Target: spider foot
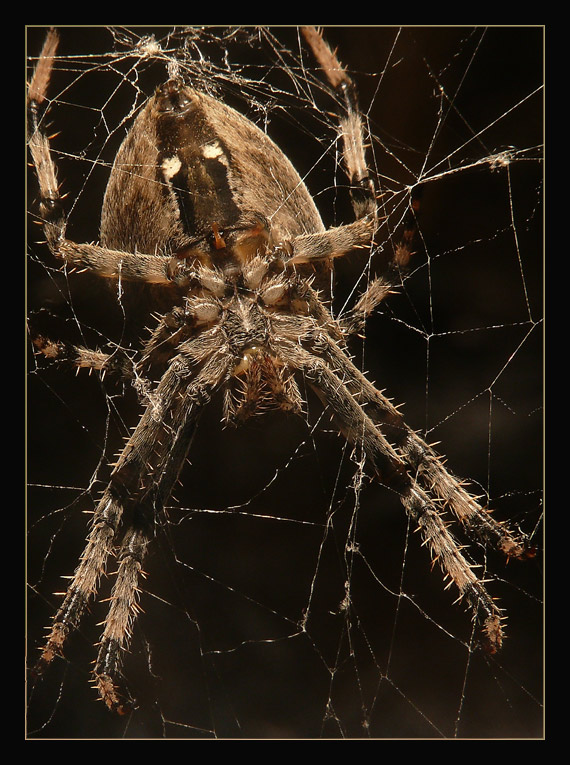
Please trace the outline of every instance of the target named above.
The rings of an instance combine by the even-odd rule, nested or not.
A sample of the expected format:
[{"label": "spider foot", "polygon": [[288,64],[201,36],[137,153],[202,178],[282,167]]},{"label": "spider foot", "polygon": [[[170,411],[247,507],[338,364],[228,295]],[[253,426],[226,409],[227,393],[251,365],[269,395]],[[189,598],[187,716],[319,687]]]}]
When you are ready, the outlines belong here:
[{"label": "spider foot", "polygon": [[127,714],[133,710],[135,706],[134,700],[126,697],[120,693],[115,682],[109,674],[102,673],[102,674],[95,673],[94,682],[100,698],[111,712],[121,715]]},{"label": "spider foot", "polygon": [[483,611],[485,615],[481,630],[481,635],[479,641],[480,646],[487,654],[497,654],[501,649],[505,638],[504,627],[505,617],[502,610],[497,604],[495,599],[490,597],[481,582],[477,581],[468,586],[464,594],[476,615],[478,610]]},{"label": "spider foot", "polygon": [[500,551],[506,556],[507,562],[512,559],[519,560],[527,560],[536,557],[537,553],[537,547],[531,543],[529,537],[521,533],[514,538],[509,534],[506,533],[499,546]]},{"label": "spider foot", "polygon": [[39,680],[45,673],[52,662],[57,657],[63,657],[63,647],[67,639],[69,632],[69,627],[67,623],[55,621],[50,630],[49,636],[41,652],[40,657],[32,668],[31,672],[33,680]]},{"label": "spider foot", "polygon": [[493,615],[487,618],[482,630],[482,635],[481,644],[486,653],[491,654],[497,653],[501,650],[505,636],[503,630],[500,617]]},{"label": "spider foot", "polygon": [[106,638],[101,642],[98,656],[93,673],[93,682],[100,698],[109,710],[119,715],[124,715],[130,712],[135,706],[134,700],[120,689],[117,679],[120,675],[120,669],[122,649],[120,640]]}]

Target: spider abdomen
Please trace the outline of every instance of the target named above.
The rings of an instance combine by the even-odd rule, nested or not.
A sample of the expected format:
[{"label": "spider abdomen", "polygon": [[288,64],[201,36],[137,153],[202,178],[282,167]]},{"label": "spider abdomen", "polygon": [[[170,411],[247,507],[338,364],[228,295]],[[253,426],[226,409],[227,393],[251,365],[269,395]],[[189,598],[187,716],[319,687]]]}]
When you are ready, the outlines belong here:
[{"label": "spider abdomen", "polygon": [[101,221],[101,240],[105,247],[154,254],[171,254],[189,250],[209,254],[212,248],[212,226],[216,227],[222,239],[225,232],[252,228],[254,219],[269,220],[272,241],[288,240],[297,235],[323,231],[324,227],[317,209],[305,185],[291,163],[270,138],[251,121],[220,101],[171,80],[157,90],[135,121],[119,149],[106,190]]}]

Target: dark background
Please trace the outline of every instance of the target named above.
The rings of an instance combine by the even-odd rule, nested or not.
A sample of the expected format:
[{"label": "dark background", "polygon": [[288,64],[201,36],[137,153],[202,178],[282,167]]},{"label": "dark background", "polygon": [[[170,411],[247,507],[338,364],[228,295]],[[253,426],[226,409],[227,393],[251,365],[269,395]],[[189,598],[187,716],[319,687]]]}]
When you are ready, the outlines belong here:
[{"label": "dark background", "polygon": [[[537,27],[457,28],[334,27],[326,35],[352,73],[375,138],[372,153],[382,190],[396,191],[399,204],[424,167],[446,175],[424,185],[417,256],[412,275],[369,323],[365,344],[357,340],[352,351],[377,385],[404,407],[407,423],[440,444],[451,470],[473,480],[476,491],[488,494],[498,519],[509,519],[533,537],[539,555],[529,563],[505,562],[492,551],[473,550],[477,562],[488,564],[489,588],[508,612],[507,642],[496,658],[468,648],[473,635],[470,615],[445,588],[437,565],[430,574],[430,559],[389,490],[365,483],[355,506],[350,451],[324,421],[323,432],[313,434],[306,421],[268,413],[238,430],[221,428],[219,404],[204,417],[178,492],[147,562],[142,607],[124,672],[140,706],[127,718],[114,718],[98,702],[88,680],[106,604],[95,603],[61,659],[39,685],[29,682],[28,735],[34,738],[361,738],[534,738],[542,736],[541,488],[542,484],[542,241],[541,182],[543,29]],[[83,548],[87,521],[108,476],[106,467],[141,411],[133,393],[95,375],[76,374],[31,356],[28,369],[28,653],[35,658],[61,591]],[[68,235],[78,241],[96,241],[100,206],[112,159],[128,125],[127,113],[164,78],[164,65],[141,60],[128,85],[122,78],[134,61],[102,55],[118,49],[106,28],[62,28],[58,64],[49,93],[58,97],[51,114],[60,178],[71,210]],[[32,225],[28,240],[28,305],[54,336],[101,347],[108,340],[132,343],[121,307],[109,287],[87,274],[64,278]],[[269,131],[306,180],[327,225],[351,219],[343,194],[333,187],[334,153],[321,154],[334,137],[330,119],[319,124],[294,94],[284,110],[271,108]],[[230,61],[250,66],[243,73],[291,91],[293,82],[247,46],[228,48]],[[367,261],[363,254],[338,261],[334,306],[338,312]],[[524,151],[507,169],[479,161],[501,151]],[[296,29],[274,28],[285,49],[298,50]],[[38,54],[46,30],[29,28],[28,55]],[[352,557],[344,549],[354,522],[360,553]],[[400,220],[401,208],[388,208],[387,231]],[[349,613],[339,609],[349,580],[352,605]],[[30,179],[30,222],[35,217],[35,185]],[[225,97],[239,107],[240,91],[233,87]],[[318,404],[309,400],[310,423],[319,418]],[[253,118],[252,93],[244,93],[246,113]],[[390,251],[388,242],[376,260],[378,269]],[[299,625],[309,604],[306,632]],[[147,28],[161,39],[166,29]]]}]

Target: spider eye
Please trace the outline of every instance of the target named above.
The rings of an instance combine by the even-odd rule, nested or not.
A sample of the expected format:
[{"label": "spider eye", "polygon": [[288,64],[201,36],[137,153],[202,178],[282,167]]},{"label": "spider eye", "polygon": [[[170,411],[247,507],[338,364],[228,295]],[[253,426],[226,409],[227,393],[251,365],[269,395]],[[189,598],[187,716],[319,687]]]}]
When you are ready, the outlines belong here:
[{"label": "spider eye", "polygon": [[191,107],[193,102],[187,91],[182,87],[181,83],[174,80],[170,80],[157,91],[157,108],[160,112],[167,113],[181,113],[186,112]]}]

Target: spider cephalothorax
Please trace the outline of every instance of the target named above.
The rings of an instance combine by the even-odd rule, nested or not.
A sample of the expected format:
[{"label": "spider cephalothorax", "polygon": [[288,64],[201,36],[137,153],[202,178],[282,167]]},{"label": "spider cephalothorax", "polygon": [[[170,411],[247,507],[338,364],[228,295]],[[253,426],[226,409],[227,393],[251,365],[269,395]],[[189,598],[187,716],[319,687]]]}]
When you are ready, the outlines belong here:
[{"label": "spider cephalothorax", "polygon": [[[401,502],[436,560],[481,621],[486,644],[492,652],[502,647],[501,611],[471,568],[441,515],[444,508],[470,536],[496,544],[509,558],[527,555],[524,542],[495,520],[444,466],[433,449],[406,425],[398,409],[354,366],[344,342],[391,289],[390,275],[374,280],[343,321],[336,321],[319,295],[317,276],[330,269],[333,259],[372,245],[377,222],[376,193],[365,162],[363,132],[354,86],[340,63],[315,28],[306,28],[305,39],[344,107],[339,119],[345,169],[351,191],[355,222],[326,230],[312,198],[288,159],[259,128],[228,106],[173,77],[160,87],[139,114],[116,156],[103,204],[100,244],[78,244],[67,239],[55,167],[39,115],[49,81],[58,36],[51,30],[30,87],[31,152],[39,180],[41,220],[50,250],[67,266],[85,269],[107,279],[152,286],[168,304],[135,361],[115,350],[108,355],[34,336],[35,347],[48,357],[70,360],[74,365],[113,371],[132,381],[146,409],[118,459],[96,510],[85,550],[54,621],[36,669],[40,672],[64,649],[65,641],[80,622],[89,599],[95,596],[110,553],[117,554],[118,569],[93,675],[100,694],[109,708],[122,712],[128,707],[120,685],[121,662],[137,607],[138,584],[146,549],[185,459],[201,412],[219,390],[223,393],[225,419],[237,423],[270,407],[296,414],[304,409],[303,387],[312,389],[349,443],[359,448],[373,475],[399,493]],[[411,255],[409,229],[395,248],[392,271],[405,268]]]}]

